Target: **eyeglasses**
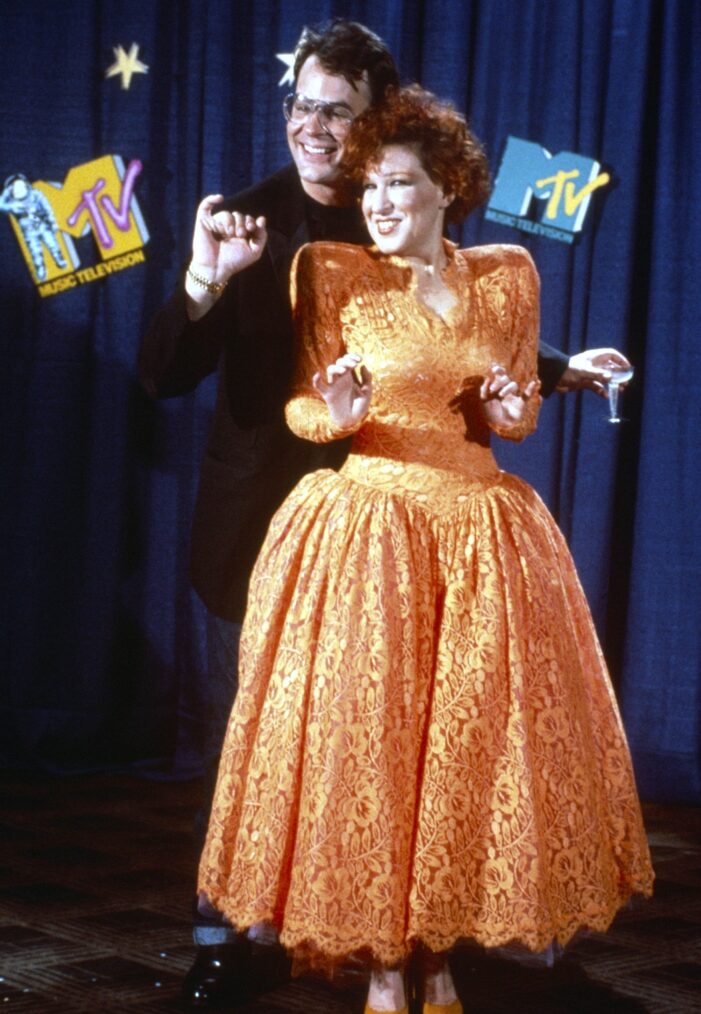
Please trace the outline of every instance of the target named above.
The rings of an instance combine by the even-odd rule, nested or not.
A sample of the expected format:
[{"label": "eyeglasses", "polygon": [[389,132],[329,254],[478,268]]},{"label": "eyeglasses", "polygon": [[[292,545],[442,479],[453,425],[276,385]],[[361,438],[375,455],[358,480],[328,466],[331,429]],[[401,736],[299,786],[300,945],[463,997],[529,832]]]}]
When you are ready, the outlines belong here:
[{"label": "eyeglasses", "polygon": [[293,124],[302,124],[310,117],[316,113],[322,128],[335,135],[345,133],[349,130],[354,118],[352,112],[344,105],[335,103],[309,99],[297,93],[288,93],[283,102],[283,109],[286,119]]}]

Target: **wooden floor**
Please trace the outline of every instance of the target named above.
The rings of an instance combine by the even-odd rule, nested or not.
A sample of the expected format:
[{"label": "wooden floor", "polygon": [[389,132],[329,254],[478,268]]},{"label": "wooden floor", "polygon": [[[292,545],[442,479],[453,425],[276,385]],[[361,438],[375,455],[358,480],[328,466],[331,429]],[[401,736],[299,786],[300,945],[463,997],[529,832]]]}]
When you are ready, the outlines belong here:
[{"label": "wooden floor", "polygon": [[[119,1014],[181,1011],[180,982],[193,957],[189,913],[195,863],[191,831],[199,790],[197,783],[161,782],[102,776],[61,778],[13,775],[4,779],[0,820],[0,1004],[5,1012]],[[466,1014],[683,1014],[701,1011],[701,811],[691,807],[647,806],[646,817],[658,879],[655,898],[620,914],[609,934],[583,936],[552,969],[529,966],[465,947],[454,954],[454,970]],[[235,1009],[247,1014],[362,1014],[365,984],[359,972],[335,986],[311,979],[294,979]],[[267,955],[261,951],[258,957],[263,968]]]}]

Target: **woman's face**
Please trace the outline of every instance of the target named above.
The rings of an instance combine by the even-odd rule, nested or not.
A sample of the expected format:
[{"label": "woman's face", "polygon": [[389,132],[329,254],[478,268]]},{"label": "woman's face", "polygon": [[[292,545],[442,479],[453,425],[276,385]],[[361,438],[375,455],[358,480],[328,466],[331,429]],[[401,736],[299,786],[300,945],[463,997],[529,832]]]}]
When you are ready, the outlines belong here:
[{"label": "woman's face", "polygon": [[412,147],[403,145],[388,145],[382,149],[378,161],[367,168],[363,186],[362,210],[372,239],[383,253],[417,258],[432,263],[441,249],[445,209],[452,199],[427,175],[418,155]]}]

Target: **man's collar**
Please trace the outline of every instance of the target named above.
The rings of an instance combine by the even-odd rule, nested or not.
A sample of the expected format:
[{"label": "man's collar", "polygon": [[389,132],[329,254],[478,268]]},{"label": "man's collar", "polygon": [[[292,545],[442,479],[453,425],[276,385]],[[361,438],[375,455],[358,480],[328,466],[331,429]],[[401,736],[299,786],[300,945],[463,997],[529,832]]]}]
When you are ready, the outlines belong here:
[{"label": "man's collar", "polygon": [[306,193],[294,164],[290,164],[269,179],[278,181],[283,185],[272,188],[270,196],[270,215],[272,227],[289,237],[295,234],[303,222],[309,221],[326,223],[335,220],[350,222],[357,217],[360,225],[360,217],[355,205],[326,205],[317,201]]}]

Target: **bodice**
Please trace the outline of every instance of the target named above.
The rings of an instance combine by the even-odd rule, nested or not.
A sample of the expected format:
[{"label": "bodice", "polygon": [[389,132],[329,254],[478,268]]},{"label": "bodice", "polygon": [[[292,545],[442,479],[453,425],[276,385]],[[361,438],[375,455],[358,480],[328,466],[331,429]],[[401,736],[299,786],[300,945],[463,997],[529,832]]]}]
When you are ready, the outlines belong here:
[{"label": "bodice", "polygon": [[[293,280],[293,300],[299,347],[296,387],[287,409],[288,422],[299,436],[322,441],[338,437],[324,404],[311,385],[311,376],[348,351],[359,355],[373,376],[373,397],[368,416],[356,430],[344,474],[367,483],[431,498],[443,491],[449,499],[462,494],[473,482],[497,481],[500,473],[490,448],[490,429],[485,421],[478,389],[491,363],[501,364],[522,385],[536,376],[538,312],[538,279],[527,251],[514,247],[489,247],[460,251],[447,244],[448,260],[442,279],[458,299],[441,317],[418,298],[413,269],[402,259],[347,245],[325,243],[308,246],[298,253]],[[539,398],[530,399],[523,420],[511,430],[499,430],[500,434],[518,440],[535,427]]]}]

